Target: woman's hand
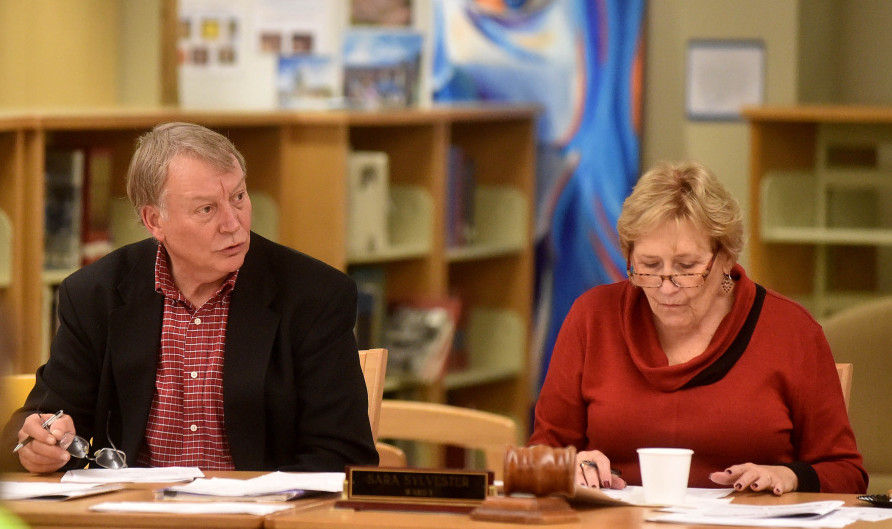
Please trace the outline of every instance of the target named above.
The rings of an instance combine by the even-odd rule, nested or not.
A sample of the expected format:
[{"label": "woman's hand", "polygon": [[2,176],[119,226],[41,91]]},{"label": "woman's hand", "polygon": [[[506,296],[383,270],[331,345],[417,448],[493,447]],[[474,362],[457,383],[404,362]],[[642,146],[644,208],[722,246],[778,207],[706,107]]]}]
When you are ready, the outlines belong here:
[{"label": "woman's hand", "polygon": [[749,489],[755,491],[769,491],[778,496],[784,493],[795,491],[798,487],[798,479],[795,473],[788,467],[775,465],[758,465],[751,463],[747,463],[739,465],[734,465],[721,472],[713,472],[709,477],[715,483],[726,486],[731,486],[738,491]]},{"label": "woman's hand", "polygon": [[66,432],[74,432],[75,428],[71,416],[63,415],[51,425],[49,431],[41,427],[48,415],[35,413],[27,417],[18,435],[20,442],[30,436],[34,439],[17,451],[19,459],[24,468],[30,472],[37,473],[50,473],[56,471],[69,461],[70,455],[66,450],[59,446],[58,442]]},{"label": "woman's hand", "polygon": [[611,468],[609,459],[600,451],[585,451],[576,453],[576,472],[575,476],[577,485],[582,487],[622,489],[626,487],[626,482],[619,476],[619,472]]}]

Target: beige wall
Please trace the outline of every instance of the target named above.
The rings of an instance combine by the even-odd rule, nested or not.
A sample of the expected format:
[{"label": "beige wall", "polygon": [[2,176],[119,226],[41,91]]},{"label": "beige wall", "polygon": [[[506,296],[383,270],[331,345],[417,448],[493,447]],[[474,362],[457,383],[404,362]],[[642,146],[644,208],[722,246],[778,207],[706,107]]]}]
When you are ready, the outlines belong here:
[{"label": "beige wall", "polygon": [[[742,121],[703,122],[686,119],[685,109],[686,51],[689,39],[762,39],[766,51],[765,102],[772,104],[791,104],[798,101],[800,59],[800,3],[813,2],[807,17],[819,22],[836,0],[750,0],[743,2],[736,0],[651,0],[648,5],[644,127],[642,143],[642,168],[646,169],[659,160],[698,159],[712,169],[738,200],[745,214],[749,207],[747,180],[749,143],[746,123]],[[745,249],[741,260],[745,266],[748,254]],[[811,67],[811,63],[803,60],[805,66]]]},{"label": "beige wall", "polygon": [[0,0],[0,86],[0,108],[31,107],[77,107],[123,105],[152,105],[160,101],[160,0]]},{"label": "beige wall", "polygon": [[840,52],[838,62],[840,86],[838,95],[841,102],[872,104],[892,104],[892,32],[892,2],[885,0],[840,0],[839,35]]},{"label": "beige wall", "polygon": [[0,107],[110,105],[115,103],[118,72],[118,2],[110,0],[0,0],[0,79]]}]

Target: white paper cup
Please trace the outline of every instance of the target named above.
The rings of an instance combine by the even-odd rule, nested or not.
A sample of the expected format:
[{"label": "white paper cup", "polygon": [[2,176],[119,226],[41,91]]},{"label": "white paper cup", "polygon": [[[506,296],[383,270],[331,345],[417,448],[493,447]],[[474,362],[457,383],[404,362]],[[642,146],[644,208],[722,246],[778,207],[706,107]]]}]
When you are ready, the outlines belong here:
[{"label": "white paper cup", "polygon": [[644,497],[645,503],[656,505],[674,505],[682,503],[685,496],[689,478],[690,464],[693,450],[678,448],[641,448],[637,450],[639,458]]}]

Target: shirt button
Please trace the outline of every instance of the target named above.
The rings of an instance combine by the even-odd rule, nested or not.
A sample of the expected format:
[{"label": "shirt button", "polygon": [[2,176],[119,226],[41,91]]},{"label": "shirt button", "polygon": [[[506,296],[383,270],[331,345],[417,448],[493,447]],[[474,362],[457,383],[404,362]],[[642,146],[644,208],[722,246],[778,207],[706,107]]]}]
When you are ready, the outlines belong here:
[{"label": "shirt button", "polygon": [[195,371],[194,371],[190,373],[190,376],[192,379],[196,379],[198,377],[198,373]]},{"label": "shirt button", "polygon": [[198,428],[197,425],[194,424],[190,426],[190,430],[193,432],[197,431]]},{"label": "shirt button", "polygon": [[194,317],[193,323],[196,325],[200,325],[202,322],[201,318],[197,317],[195,319]]}]

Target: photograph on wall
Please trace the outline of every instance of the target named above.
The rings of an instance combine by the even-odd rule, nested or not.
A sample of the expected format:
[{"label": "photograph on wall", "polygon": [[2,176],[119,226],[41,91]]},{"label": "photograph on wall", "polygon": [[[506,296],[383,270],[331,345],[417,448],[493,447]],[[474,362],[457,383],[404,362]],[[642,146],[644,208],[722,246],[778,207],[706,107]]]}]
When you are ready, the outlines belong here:
[{"label": "photograph on wall", "polygon": [[423,35],[416,32],[404,31],[353,30],[347,33],[344,38],[343,49],[343,93],[349,106],[359,108],[402,107],[416,104],[419,97]]},{"label": "photograph on wall", "polygon": [[240,59],[239,43],[241,24],[239,17],[234,13],[213,9],[197,9],[182,11],[179,22],[178,56],[181,66],[201,69],[224,68],[232,68],[237,66]]},{"label": "photograph on wall", "polygon": [[279,57],[277,79],[277,91],[280,108],[287,109],[310,110],[317,110],[341,107],[343,102],[338,81],[337,63],[330,57],[308,54],[298,54]]},{"label": "photograph on wall", "polygon": [[407,27],[412,24],[412,0],[350,0],[350,23],[355,26],[376,26]]},{"label": "photograph on wall", "polygon": [[262,52],[286,55],[312,53],[324,55],[336,54],[339,28],[343,25],[339,22],[338,2],[329,0],[257,0],[253,10],[253,19],[257,37],[257,45]]}]

